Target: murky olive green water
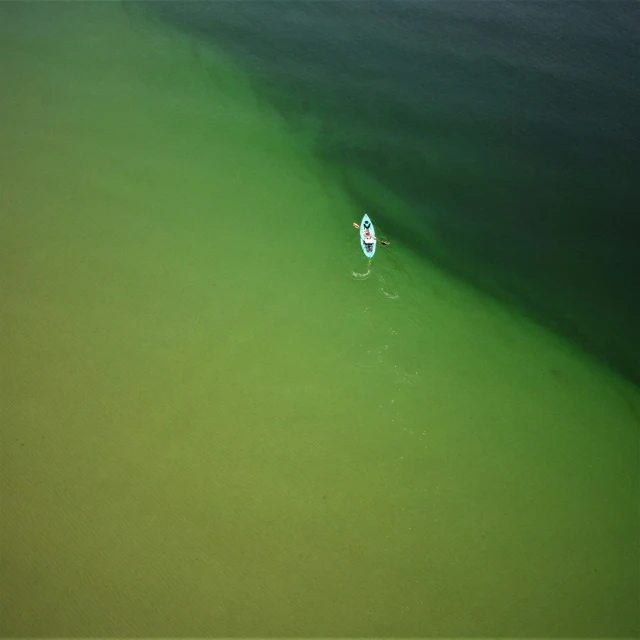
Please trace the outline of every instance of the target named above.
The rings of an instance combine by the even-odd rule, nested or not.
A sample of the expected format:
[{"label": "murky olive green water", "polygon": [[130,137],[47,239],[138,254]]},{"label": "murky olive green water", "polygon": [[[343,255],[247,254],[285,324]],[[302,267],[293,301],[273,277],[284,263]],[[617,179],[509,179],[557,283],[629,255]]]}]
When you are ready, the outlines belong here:
[{"label": "murky olive green water", "polygon": [[330,179],[331,170],[317,164],[227,60],[142,14],[128,15],[113,3],[6,3],[0,6],[2,59],[0,265],[1,303],[0,366],[2,370],[1,480],[3,593],[0,629],[4,635],[218,636],[609,635],[637,629],[638,438],[640,399],[623,381],[564,344],[453,280],[393,242],[368,265],[350,223],[362,215]]}]

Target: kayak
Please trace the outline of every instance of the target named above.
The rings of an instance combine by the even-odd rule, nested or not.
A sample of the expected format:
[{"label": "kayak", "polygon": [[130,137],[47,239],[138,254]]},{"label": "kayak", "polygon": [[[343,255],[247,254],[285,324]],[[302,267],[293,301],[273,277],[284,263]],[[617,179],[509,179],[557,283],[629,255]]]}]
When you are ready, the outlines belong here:
[{"label": "kayak", "polygon": [[[364,213],[360,227],[361,246],[364,253],[368,258],[372,258],[374,256],[376,249],[375,231],[372,223],[368,215]],[[365,241],[365,228],[369,227],[371,234],[374,238]]]}]

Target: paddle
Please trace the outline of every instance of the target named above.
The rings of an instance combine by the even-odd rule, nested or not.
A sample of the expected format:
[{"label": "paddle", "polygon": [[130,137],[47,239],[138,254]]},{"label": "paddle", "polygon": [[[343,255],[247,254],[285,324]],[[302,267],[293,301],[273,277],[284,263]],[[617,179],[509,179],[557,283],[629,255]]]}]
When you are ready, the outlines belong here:
[{"label": "paddle", "polygon": [[[378,239],[376,236],[372,236],[372,238],[378,241],[384,246],[388,246],[390,243],[387,241],[382,239]],[[358,224],[354,222],[352,225],[354,228],[358,229],[360,228]]]}]

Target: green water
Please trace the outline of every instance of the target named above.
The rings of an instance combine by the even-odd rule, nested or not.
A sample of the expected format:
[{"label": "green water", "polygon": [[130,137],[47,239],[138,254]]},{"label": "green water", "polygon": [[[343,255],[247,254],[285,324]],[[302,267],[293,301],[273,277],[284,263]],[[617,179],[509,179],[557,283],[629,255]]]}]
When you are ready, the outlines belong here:
[{"label": "green water", "polygon": [[173,636],[631,635],[638,631],[638,393],[614,375],[551,336],[459,283],[394,242],[368,265],[350,223],[363,215],[267,105],[255,98],[245,77],[202,45],[113,3],[4,3],[0,8],[2,70],[0,219],[2,418],[0,435],[3,581],[0,633],[15,636]]}]

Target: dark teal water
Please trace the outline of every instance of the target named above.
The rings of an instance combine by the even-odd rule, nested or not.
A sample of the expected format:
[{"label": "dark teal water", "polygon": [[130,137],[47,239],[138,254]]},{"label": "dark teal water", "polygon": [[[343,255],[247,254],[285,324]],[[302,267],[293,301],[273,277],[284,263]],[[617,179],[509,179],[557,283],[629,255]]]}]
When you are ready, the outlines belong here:
[{"label": "dark teal water", "polygon": [[[640,296],[637,291],[640,274],[640,173],[640,5],[634,1],[571,2],[366,0],[316,1],[235,0],[212,2],[150,2],[149,7],[179,25],[200,34],[227,50],[252,73],[259,91],[283,113],[297,132],[311,140],[317,153],[342,176],[347,187],[386,234],[575,341],[635,381],[640,382]],[[423,232],[398,219],[395,211],[371,184],[380,185],[406,203]]]}]

